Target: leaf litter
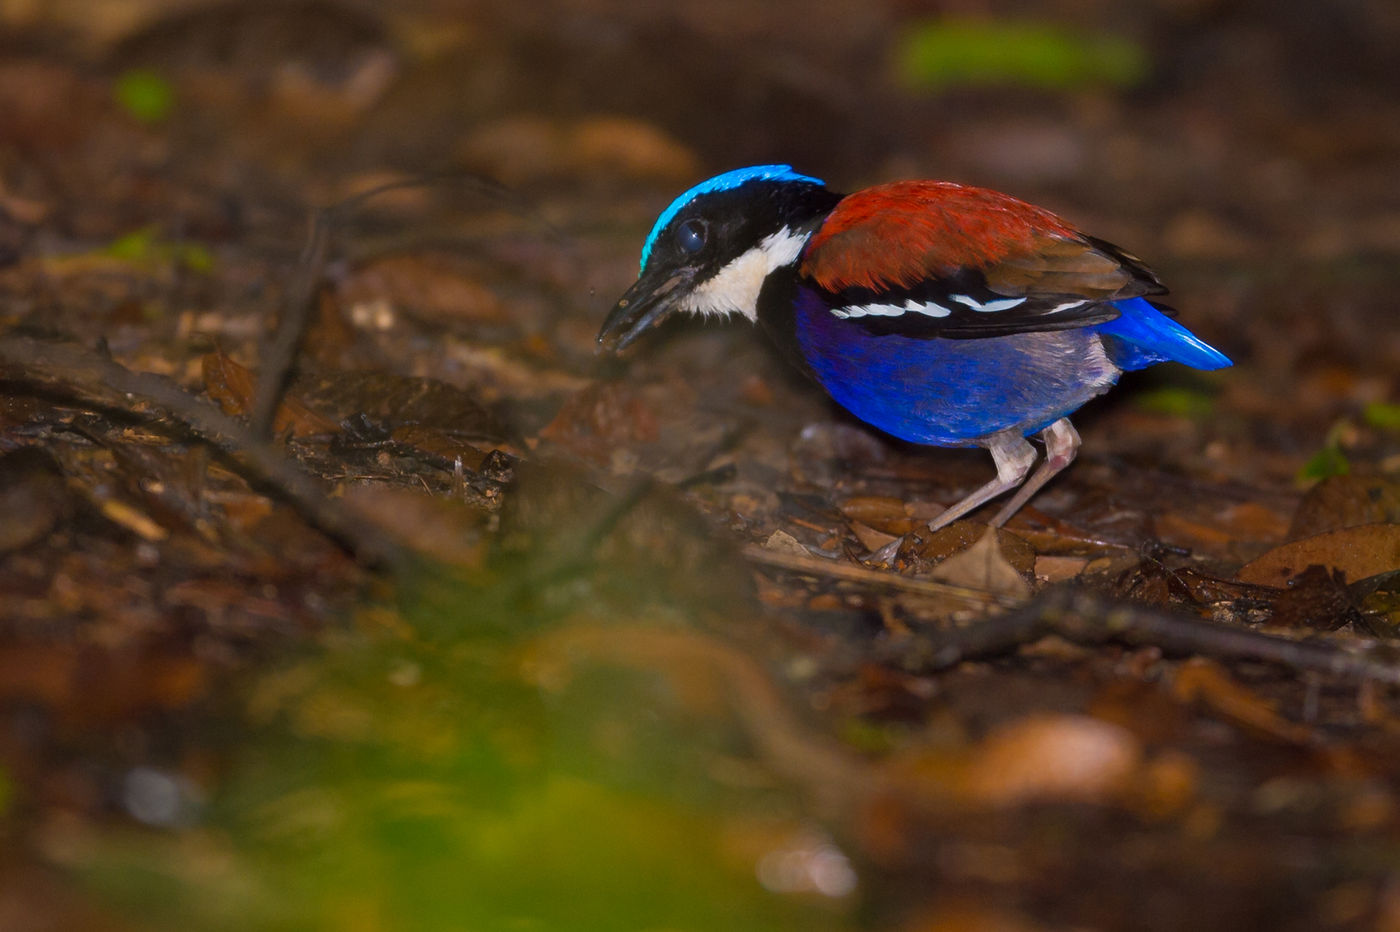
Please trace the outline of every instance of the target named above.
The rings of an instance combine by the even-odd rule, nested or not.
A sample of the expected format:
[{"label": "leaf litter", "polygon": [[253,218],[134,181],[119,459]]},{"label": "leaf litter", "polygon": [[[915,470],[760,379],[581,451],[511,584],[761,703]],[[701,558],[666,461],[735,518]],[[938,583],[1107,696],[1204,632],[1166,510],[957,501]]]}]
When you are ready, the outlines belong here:
[{"label": "leaf litter", "polygon": [[[0,900],[22,928],[81,915],[83,927],[206,928],[1104,928],[1379,928],[1395,921],[1397,594],[1394,280],[1383,180],[1395,146],[1381,100],[1352,120],[1348,96],[1383,71],[1368,29],[1339,63],[1289,19],[1225,23],[1260,39],[1265,62],[1323,68],[1310,90],[1281,81],[1222,101],[1232,59],[1210,52],[1215,27],[1143,33],[1174,93],[955,88],[930,97],[882,84],[854,101],[823,75],[869,72],[870,35],[928,28],[875,4],[875,29],[780,5],[706,28],[623,19],[622,40],[587,51],[570,24],[458,19],[423,9],[378,17],[315,2],[163,12],[136,26],[95,14],[84,26],[99,65],[27,23],[0,88],[0,380],[0,761],[8,844]],[[658,203],[708,163],[757,161],[775,152],[814,152],[812,170],[856,184],[876,174],[953,174],[1078,206],[1083,221],[1162,254],[1182,299],[1241,364],[1209,383],[1145,373],[1085,417],[1082,460],[1001,533],[968,521],[929,535],[926,520],[986,477],[982,458],[893,444],[842,418],[742,332],[675,328],[624,364],[600,369],[589,352],[599,316],[635,272],[635,244]],[[1319,448],[1348,469],[1304,490],[1294,483]],[[709,67],[719,46],[762,99],[755,104]],[[1082,146],[1023,133],[1048,111]],[[154,68],[160,113],[129,85]],[[512,192],[453,172],[486,168],[512,181]],[[840,143],[814,144],[812,126],[849,126]],[[782,69],[762,34],[795,43]],[[1113,172],[1085,163],[1091,151],[1115,152]]]}]

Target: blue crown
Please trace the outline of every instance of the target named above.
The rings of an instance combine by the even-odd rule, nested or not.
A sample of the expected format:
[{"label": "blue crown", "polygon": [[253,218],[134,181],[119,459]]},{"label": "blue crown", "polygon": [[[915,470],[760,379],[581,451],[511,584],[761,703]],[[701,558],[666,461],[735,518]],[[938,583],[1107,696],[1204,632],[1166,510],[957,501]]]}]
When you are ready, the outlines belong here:
[{"label": "blue crown", "polygon": [[659,235],[688,203],[701,195],[734,189],[750,181],[767,180],[805,182],[824,185],[820,179],[795,173],[789,165],[763,165],[732,170],[709,179],[693,187],[675,199],[658,218],[642,249],[640,266],[644,269]]}]

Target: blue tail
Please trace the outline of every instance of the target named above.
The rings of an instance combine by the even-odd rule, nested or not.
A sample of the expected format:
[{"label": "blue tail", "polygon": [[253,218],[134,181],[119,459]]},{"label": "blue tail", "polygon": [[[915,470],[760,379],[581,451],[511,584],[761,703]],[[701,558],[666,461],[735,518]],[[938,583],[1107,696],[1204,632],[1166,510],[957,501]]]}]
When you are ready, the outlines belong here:
[{"label": "blue tail", "polygon": [[1115,301],[1114,305],[1121,313],[1119,317],[1096,328],[1099,333],[1108,338],[1104,341],[1112,361],[1123,370],[1137,370],[1159,362],[1172,361],[1203,370],[1213,370],[1232,366],[1232,361],[1140,297]]}]

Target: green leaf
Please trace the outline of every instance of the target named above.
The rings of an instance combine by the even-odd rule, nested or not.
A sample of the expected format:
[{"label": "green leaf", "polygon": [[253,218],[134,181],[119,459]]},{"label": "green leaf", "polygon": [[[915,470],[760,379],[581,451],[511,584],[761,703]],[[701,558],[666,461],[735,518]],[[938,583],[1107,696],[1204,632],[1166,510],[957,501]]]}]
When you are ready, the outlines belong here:
[{"label": "green leaf", "polygon": [[109,257],[133,263],[143,263],[151,261],[154,254],[157,235],[155,227],[149,226],[124,234],[113,241],[101,252]]},{"label": "green leaf", "polygon": [[1141,83],[1149,72],[1149,57],[1141,45],[1123,37],[1081,35],[1046,25],[1030,23],[983,23],[940,20],[918,24],[903,35],[896,49],[896,67],[902,80],[911,87],[935,91],[950,86],[1011,85],[1064,90],[1094,86],[1132,87]]},{"label": "green leaf", "polygon": [[1383,402],[1371,402],[1363,409],[1363,420],[1369,426],[1388,431],[1400,431],[1400,404]]},{"label": "green leaf", "polygon": [[212,253],[202,244],[187,242],[174,242],[164,239],[157,228],[152,225],[122,235],[99,251],[103,255],[136,265],[153,266],[177,264],[193,272],[207,274],[213,271],[214,261]]},{"label": "green leaf", "polygon": [[1349,460],[1339,446],[1329,444],[1321,449],[1308,460],[1298,472],[1298,481],[1309,482],[1339,475],[1347,475],[1350,471]]},{"label": "green leaf", "polygon": [[1170,385],[1141,392],[1133,396],[1135,405],[1141,410],[1151,413],[1194,419],[1202,419],[1208,417],[1214,409],[1214,398],[1206,392],[1195,388]]},{"label": "green leaf", "polygon": [[155,72],[147,69],[133,69],[122,73],[117,79],[114,90],[117,102],[127,113],[142,123],[156,124],[166,121],[174,107],[175,97],[173,88],[167,80]]}]

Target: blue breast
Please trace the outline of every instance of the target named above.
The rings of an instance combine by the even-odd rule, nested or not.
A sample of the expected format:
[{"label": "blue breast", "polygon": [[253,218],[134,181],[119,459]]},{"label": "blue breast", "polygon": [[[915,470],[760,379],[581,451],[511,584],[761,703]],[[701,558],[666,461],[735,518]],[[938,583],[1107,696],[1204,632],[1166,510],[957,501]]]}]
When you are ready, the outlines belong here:
[{"label": "blue breast", "polygon": [[839,404],[867,423],[903,440],[945,446],[969,446],[993,433],[1010,429],[1022,434],[1036,433],[1114,385],[1121,371],[1172,359],[1199,368],[1220,368],[1230,361],[1140,298],[1116,303],[1123,315],[1108,323],[1066,331],[1024,333],[980,339],[911,338],[898,335],[872,335],[856,321],[835,318],[818,295],[801,288],[794,306],[797,346],[816,378]]}]

